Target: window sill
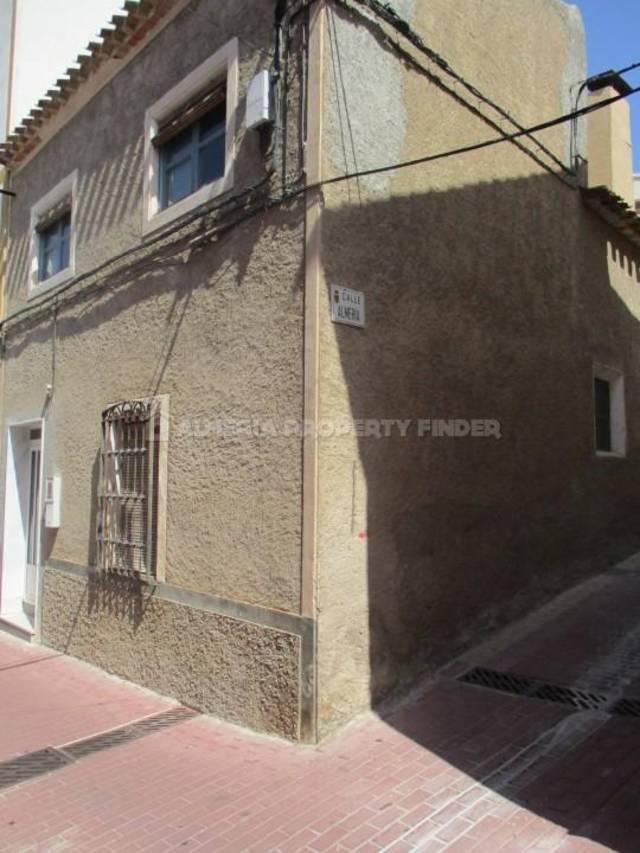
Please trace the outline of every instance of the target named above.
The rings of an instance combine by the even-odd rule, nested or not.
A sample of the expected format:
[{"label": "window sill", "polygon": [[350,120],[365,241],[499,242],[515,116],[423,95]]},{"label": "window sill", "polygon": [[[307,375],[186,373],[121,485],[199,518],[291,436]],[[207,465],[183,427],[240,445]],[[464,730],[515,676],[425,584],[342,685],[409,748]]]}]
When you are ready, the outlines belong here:
[{"label": "window sill", "polygon": [[596,450],[596,456],[600,458],[625,459],[626,459],[626,452],[608,451],[604,451]]},{"label": "window sill", "polygon": [[60,271],[56,274],[48,278],[41,282],[34,283],[30,283],[27,299],[30,300],[34,299],[58,287],[72,279],[75,275],[74,266],[72,265]]},{"label": "window sill", "polygon": [[227,192],[233,188],[233,173],[231,169],[225,176],[211,183],[206,185],[167,208],[158,211],[144,220],[142,229],[145,236],[167,225],[193,211],[203,205]]}]

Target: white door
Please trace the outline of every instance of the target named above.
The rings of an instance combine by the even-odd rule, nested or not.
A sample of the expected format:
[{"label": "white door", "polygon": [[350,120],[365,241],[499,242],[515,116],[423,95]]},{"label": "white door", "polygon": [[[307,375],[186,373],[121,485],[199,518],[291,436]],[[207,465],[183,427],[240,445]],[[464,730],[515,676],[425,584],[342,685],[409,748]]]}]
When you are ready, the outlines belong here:
[{"label": "white door", "polygon": [[34,608],[36,599],[37,571],[39,552],[40,524],[41,456],[41,429],[32,429],[30,433],[28,473],[29,480],[28,503],[26,549],[26,562],[24,596],[24,603]]}]

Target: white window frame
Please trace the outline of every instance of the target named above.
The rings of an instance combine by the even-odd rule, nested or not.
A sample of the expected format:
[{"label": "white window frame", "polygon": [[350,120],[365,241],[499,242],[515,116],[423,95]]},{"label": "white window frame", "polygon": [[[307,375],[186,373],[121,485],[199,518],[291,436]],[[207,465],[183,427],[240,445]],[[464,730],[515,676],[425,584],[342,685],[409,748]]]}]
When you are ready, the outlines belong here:
[{"label": "white window frame", "polygon": [[[31,207],[30,216],[30,247],[29,260],[28,299],[32,299],[46,292],[59,286],[75,276],[76,232],[76,203],[78,180],[78,170],[74,171],[62,180],[42,198]],[[40,235],[36,229],[38,221],[49,211],[70,195],[71,199],[69,265],[54,275],[42,281],[39,280],[40,249]]]},{"label": "white window frame", "polygon": [[598,450],[596,445],[595,422],[594,418],[594,445],[597,457],[614,458],[624,458],[627,454],[627,437],[624,375],[621,370],[600,364],[594,364],[592,382],[593,410],[595,416],[595,401],[594,382],[596,378],[608,382],[610,387],[610,413],[611,451]]},{"label": "white window frame", "polygon": [[[237,38],[233,38],[147,109],[145,116],[144,147],[143,214],[142,230],[145,234],[160,228],[234,187],[234,173],[236,121],[238,97],[239,57],[239,43]],[[226,77],[226,115],[225,168],[224,175],[215,181],[204,185],[194,192],[167,208],[160,209],[160,153],[152,142],[162,122],[210,83],[223,82]]]}]

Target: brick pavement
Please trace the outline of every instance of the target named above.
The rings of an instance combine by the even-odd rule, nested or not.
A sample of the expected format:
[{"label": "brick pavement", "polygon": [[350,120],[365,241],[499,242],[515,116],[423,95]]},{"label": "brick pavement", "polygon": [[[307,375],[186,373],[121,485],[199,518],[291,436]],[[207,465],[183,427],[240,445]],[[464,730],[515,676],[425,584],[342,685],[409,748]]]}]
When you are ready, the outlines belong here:
[{"label": "brick pavement", "polygon": [[[254,735],[202,715],[114,748],[92,754],[51,773],[0,791],[0,851],[167,851],[171,850],[315,852],[329,851],[492,851],[640,851],[640,720],[484,689],[442,676],[423,695],[382,718],[370,714],[354,722],[331,741],[312,749]],[[589,582],[495,641],[463,657],[457,669],[480,664],[571,684],[594,677],[613,691],[634,681],[635,607],[640,590],[640,573],[627,576],[612,575]],[[72,659],[0,638],[0,687],[4,700],[0,720],[0,758],[56,745],[171,707],[169,701],[116,680]],[[601,601],[618,619],[602,616],[600,633],[593,627]]]},{"label": "brick pavement", "polygon": [[132,686],[52,650],[28,645],[0,635],[0,694],[3,700],[0,704],[0,761],[56,743],[64,743],[169,708],[173,703],[150,692]]}]

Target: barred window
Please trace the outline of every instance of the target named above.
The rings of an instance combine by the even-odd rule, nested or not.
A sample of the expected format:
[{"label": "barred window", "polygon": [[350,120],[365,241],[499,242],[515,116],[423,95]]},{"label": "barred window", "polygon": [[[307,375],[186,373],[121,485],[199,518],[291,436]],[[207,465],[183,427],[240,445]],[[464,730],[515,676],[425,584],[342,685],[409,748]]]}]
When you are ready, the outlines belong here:
[{"label": "barred window", "polygon": [[164,578],[164,545],[160,531],[164,530],[166,463],[166,442],[167,406],[165,397],[123,402],[110,407],[102,413],[101,477],[97,534],[98,567],[105,571],[134,575],[143,579]]}]

